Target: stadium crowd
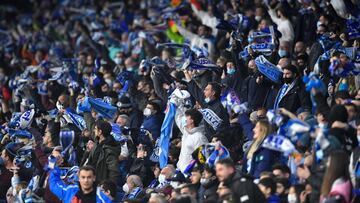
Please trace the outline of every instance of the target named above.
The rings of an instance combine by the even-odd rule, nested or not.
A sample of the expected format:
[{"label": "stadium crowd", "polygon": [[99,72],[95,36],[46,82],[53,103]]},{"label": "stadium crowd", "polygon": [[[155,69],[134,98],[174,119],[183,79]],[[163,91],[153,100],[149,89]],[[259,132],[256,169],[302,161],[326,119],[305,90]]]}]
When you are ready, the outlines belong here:
[{"label": "stadium crowd", "polygon": [[21,1],[4,1],[0,6],[0,151],[0,202],[93,203],[97,202],[204,203],[252,202],[287,203],[360,203],[360,1],[356,0],[127,0],[119,1],[101,0],[25,0]]}]

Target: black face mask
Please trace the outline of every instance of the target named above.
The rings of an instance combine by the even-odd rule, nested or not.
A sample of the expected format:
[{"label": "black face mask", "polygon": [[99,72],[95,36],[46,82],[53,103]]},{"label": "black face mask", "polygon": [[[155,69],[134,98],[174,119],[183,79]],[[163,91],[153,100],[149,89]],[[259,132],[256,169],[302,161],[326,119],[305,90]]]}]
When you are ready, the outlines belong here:
[{"label": "black face mask", "polygon": [[293,82],[293,78],[283,78],[283,82],[287,84],[291,84]]}]

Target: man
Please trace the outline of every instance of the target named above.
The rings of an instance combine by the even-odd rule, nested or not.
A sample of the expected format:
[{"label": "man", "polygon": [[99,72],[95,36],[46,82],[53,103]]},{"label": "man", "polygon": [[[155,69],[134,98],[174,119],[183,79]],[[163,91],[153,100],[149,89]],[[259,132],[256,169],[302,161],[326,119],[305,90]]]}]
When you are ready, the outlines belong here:
[{"label": "man", "polygon": [[104,193],[110,200],[114,201],[116,197],[116,185],[113,181],[109,180],[105,180],[100,183],[100,187],[101,189]]},{"label": "man", "polygon": [[192,159],[191,155],[195,149],[204,144],[208,143],[208,141],[204,134],[204,127],[200,124],[202,120],[202,114],[198,110],[194,109],[190,109],[186,111],[183,106],[179,106],[177,110],[175,118],[177,126],[178,126],[182,134],[181,143],[181,149],[179,159],[177,163],[177,167],[183,172],[190,163]]},{"label": "man", "polygon": [[230,189],[236,201],[234,202],[266,202],[264,196],[256,185],[250,180],[240,175],[240,173],[236,172],[235,165],[231,159],[221,159],[216,164],[216,175],[218,179],[222,184],[224,186]]},{"label": "man", "polygon": [[51,170],[50,179],[49,178],[50,184],[50,189],[52,193],[53,193],[61,200],[65,203],[84,203],[82,202],[91,203],[99,202],[103,203],[112,202],[104,193],[100,191],[100,188],[98,188],[94,185],[96,178],[95,173],[95,169],[90,166],[82,166],[79,171],[79,184],[69,185],[64,184],[60,177],[60,172],[59,168],[55,167],[55,169]]},{"label": "man", "polygon": [[123,186],[123,188],[122,188],[125,193],[124,197],[123,195],[123,200],[130,199],[138,199],[142,198],[145,194],[144,190],[143,189],[143,184],[140,177],[136,175],[130,175],[129,177],[128,175],[126,182]]},{"label": "man", "polygon": [[309,95],[305,90],[305,87],[301,80],[300,80],[298,76],[298,72],[296,67],[292,65],[290,65],[283,68],[283,79],[284,83],[281,87],[279,91],[275,100],[274,109],[283,108],[284,108],[293,113],[294,113],[301,107],[304,109],[310,109],[311,107],[311,103]]},{"label": "man", "polygon": [[218,83],[212,82],[208,83],[203,92],[192,78],[192,77],[189,71],[185,71],[185,76],[188,83],[188,90],[190,93],[200,105],[202,107],[201,111],[204,116],[205,124],[205,134],[208,139],[214,134],[229,126],[229,117],[227,112],[223,106],[220,100],[221,91],[221,87]]},{"label": "man", "polygon": [[171,179],[175,174],[176,172],[176,170],[173,165],[169,165],[171,164],[168,165],[162,169],[160,173],[158,178],[159,184],[157,187],[158,188],[163,188],[171,183],[167,180]]},{"label": "man", "polygon": [[0,202],[6,199],[6,194],[7,190],[11,185],[11,179],[13,175],[13,174],[10,170],[14,168],[15,167],[13,163],[13,161],[17,153],[17,152],[23,145],[19,143],[10,143],[5,146],[1,153],[0,162]]},{"label": "man", "polygon": [[94,126],[94,130],[95,138],[97,141],[97,145],[91,150],[88,158],[84,165],[90,165],[94,167],[97,175],[97,182],[105,179],[109,179],[114,181],[118,181],[120,174],[118,170],[118,157],[120,153],[121,147],[116,143],[114,139],[110,134],[112,129],[111,125],[107,122],[102,120],[98,120]]}]

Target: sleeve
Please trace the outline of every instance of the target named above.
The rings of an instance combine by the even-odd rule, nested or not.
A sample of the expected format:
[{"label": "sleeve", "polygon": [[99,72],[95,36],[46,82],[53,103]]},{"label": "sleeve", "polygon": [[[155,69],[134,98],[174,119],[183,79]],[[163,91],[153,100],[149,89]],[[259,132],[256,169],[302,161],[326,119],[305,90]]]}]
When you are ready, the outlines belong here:
[{"label": "sleeve", "polygon": [[194,97],[196,101],[198,101],[201,106],[205,105],[204,104],[204,100],[205,98],[203,92],[195,82],[196,81],[192,80],[188,83],[188,90],[193,97]]},{"label": "sleeve", "polygon": [[177,109],[175,117],[175,121],[182,134],[184,134],[185,127],[183,123],[182,124],[182,120],[185,115],[185,111],[186,111],[185,107],[181,106],[180,105]]},{"label": "sleeve", "polygon": [[281,19],[277,17],[275,10],[271,9],[269,9],[269,12],[268,12],[273,22],[278,25],[281,23]]},{"label": "sleeve", "polygon": [[192,40],[196,38],[199,38],[199,36],[187,30],[180,25],[177,25],[177,28],[180,34],[187,39],[191,41]]},{"label": "sleeve", "polygon": [[163,101],[167,101],[167,92],[163,89],[165,88],[162,88],[160,81],[156,74],[151,73],[151,79],[152,79],[155,91],[155,92]]},{"label": "sleeve", "polygon": [[208,14],[209,13],[198,9],[197,8],[193,3],[191,6],[193,11],[197,17],[201,20],[202,24],[203,24],[212,28],[212,29],[216,28],[216,24],[214,24],[214,20],[212,20],[212,17]]},{"label": "sleeve", "polygon": [[61,180],[58,169],[56,168],[50,171],[49,183],[50,191],[54,194],[61,200],[62,200],[65,198],[67,191],[68,187],[72,187],[70,186],[68,186]]},{"label": "sleeve", "polygon": [[95,122],[94,118],[92,117],[91,112],[84,112],[83,115],[84,115],[84,119],[86,123],[86,128],[91,131],[92,129],[92,127]]}]

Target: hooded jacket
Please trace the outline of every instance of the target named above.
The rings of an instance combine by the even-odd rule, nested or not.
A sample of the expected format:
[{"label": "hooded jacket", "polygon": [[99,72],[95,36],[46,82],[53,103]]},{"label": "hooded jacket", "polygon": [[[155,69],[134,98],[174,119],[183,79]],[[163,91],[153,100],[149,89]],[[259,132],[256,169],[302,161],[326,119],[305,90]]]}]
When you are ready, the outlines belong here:
[{"label": "hooded jacket", "polygon": [[185,119],[185,107],[181,106],[177,109],[177,110],[175,118],[176,123],[182,133],[181,148],[179,159],[178,164],[177,162],[177,167],[183,172],[190,163],[192,159],[191,155],[195,149],[196,149],[202,145],[208,143],[208,141],[204,133],[204,128],[202,125],[189,130],[184,126],[187,125],[183,122]]}]

